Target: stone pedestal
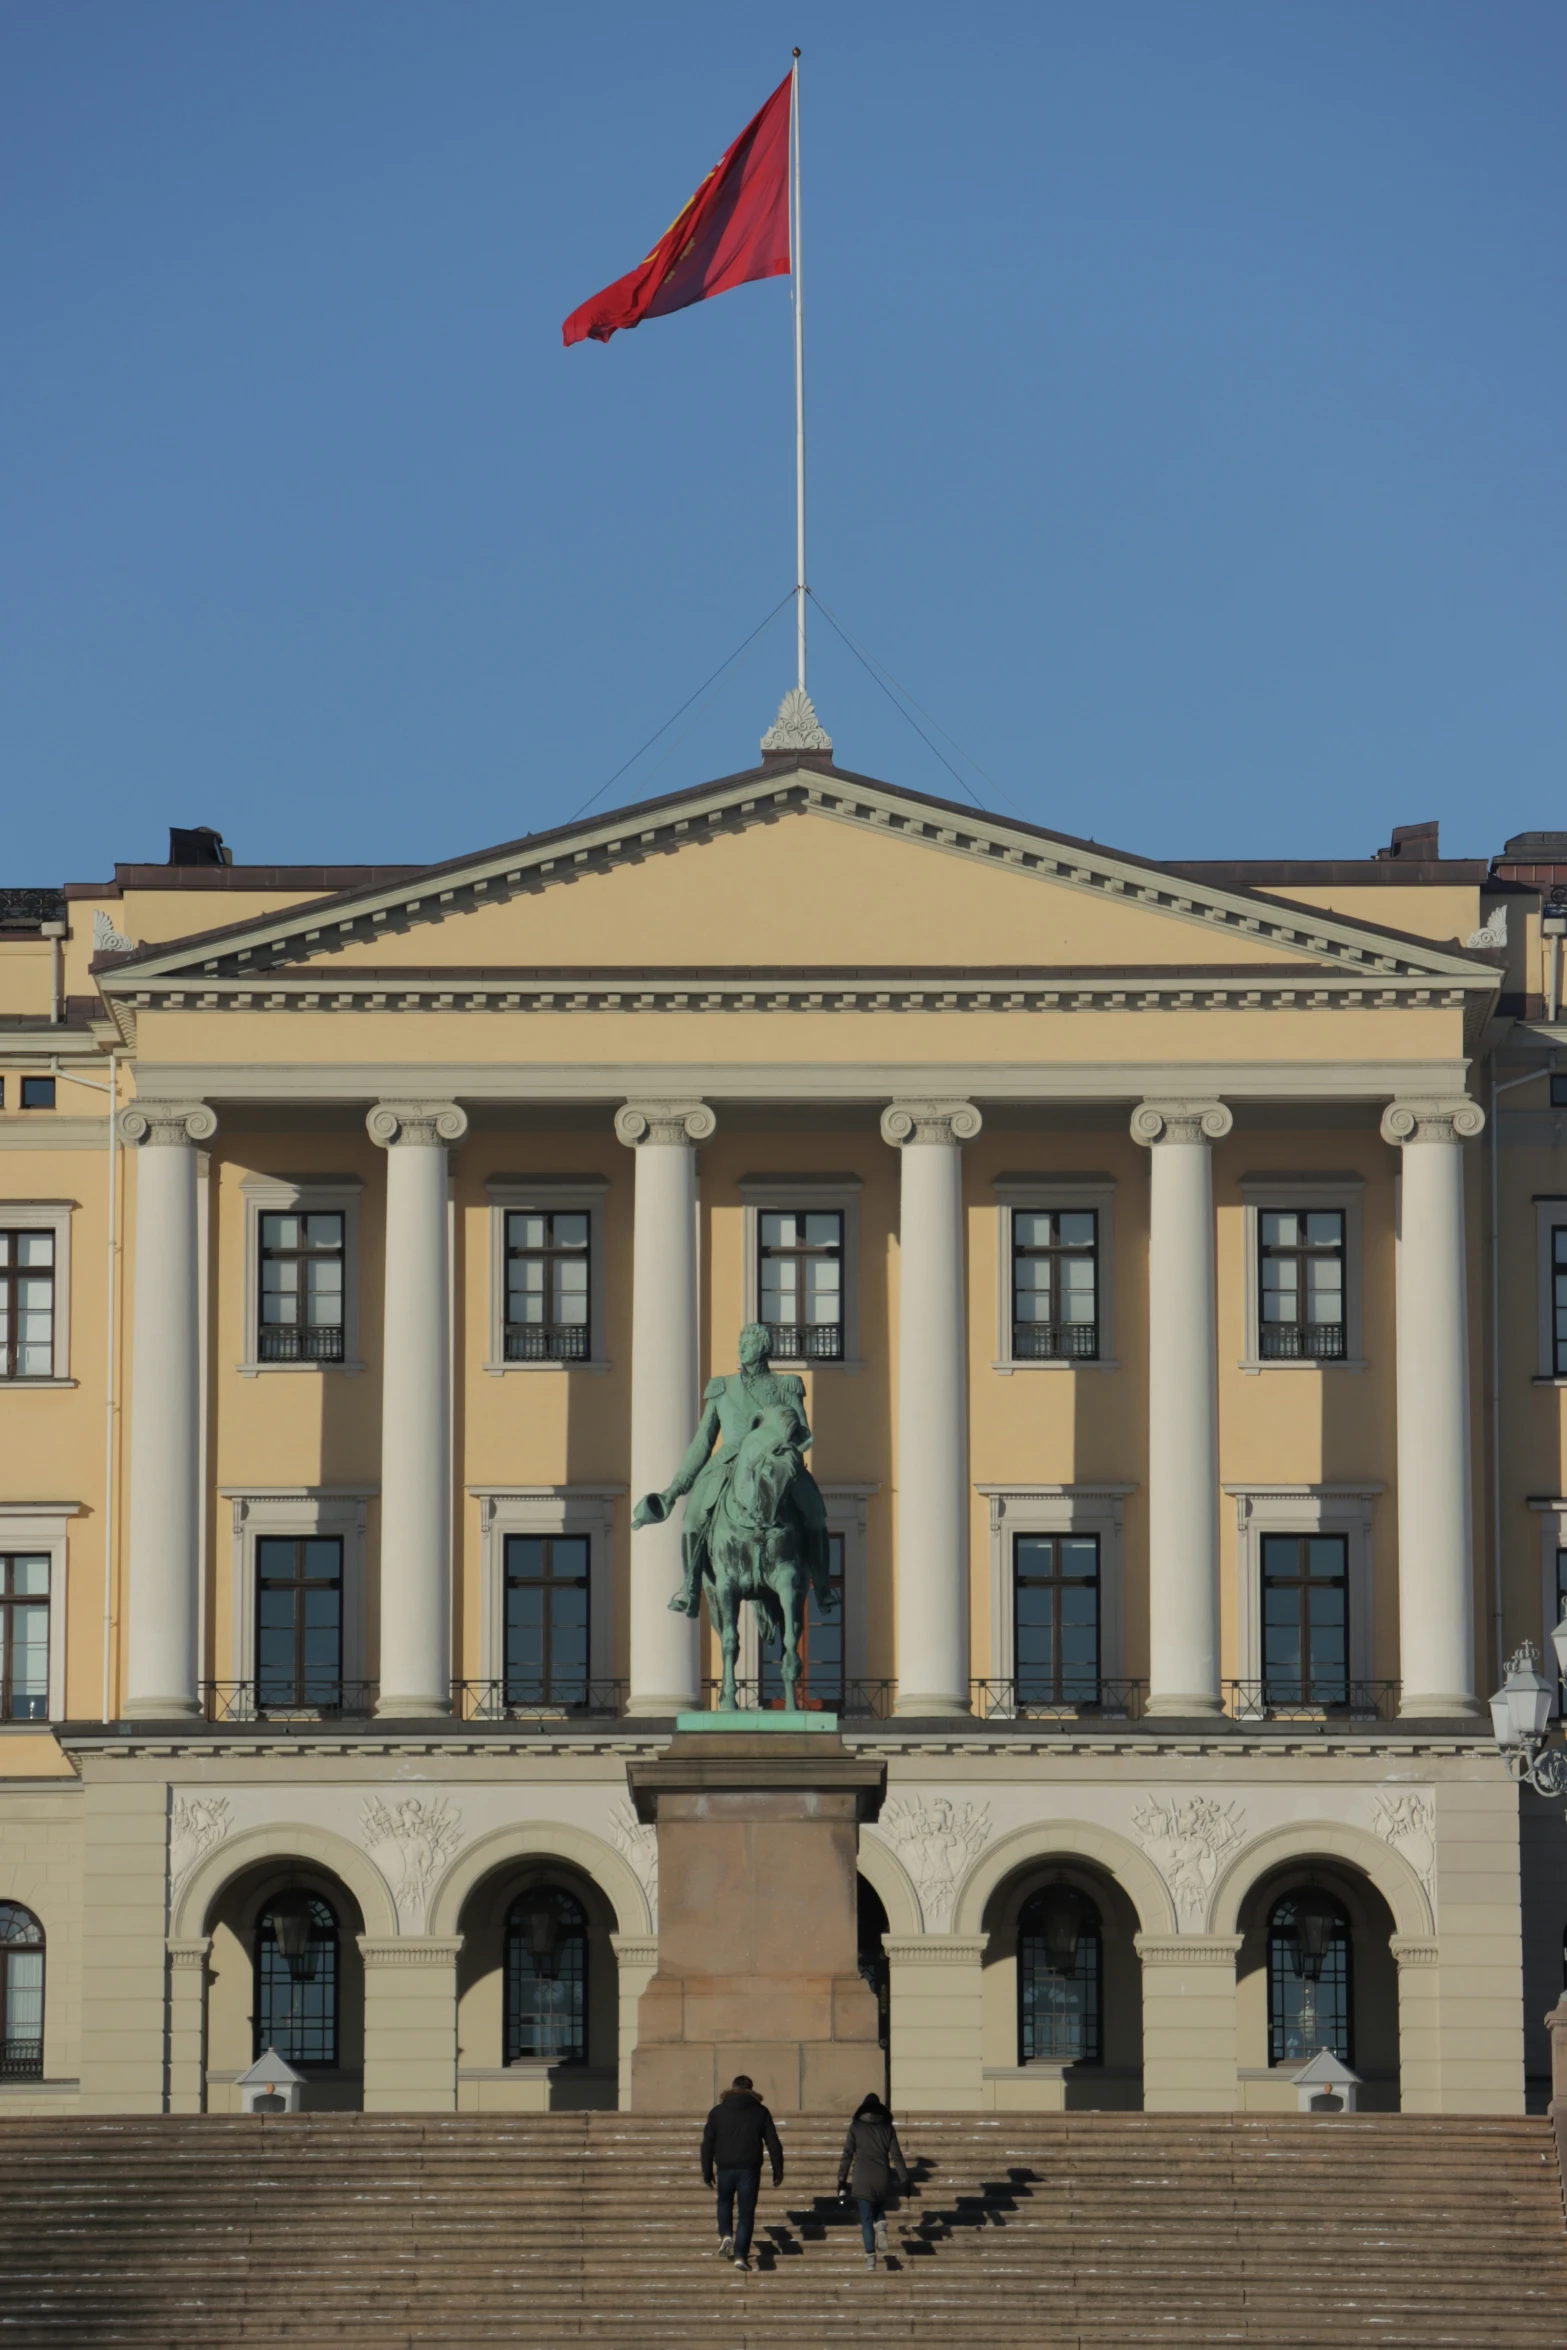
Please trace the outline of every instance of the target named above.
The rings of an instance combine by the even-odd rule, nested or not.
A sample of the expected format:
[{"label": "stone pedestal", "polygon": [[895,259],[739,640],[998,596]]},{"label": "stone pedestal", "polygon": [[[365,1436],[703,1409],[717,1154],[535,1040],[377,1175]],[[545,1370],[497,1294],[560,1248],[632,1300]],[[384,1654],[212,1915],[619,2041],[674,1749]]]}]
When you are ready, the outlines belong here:
[{"label": "stone pedestal", "polygon": [[850,1753],[837,1735],[679,1732],[662,1755],[627,1766],[638,1817],[657,1824],[659,1864],[658,1966],[641,1998],[630,2074],[633,2111],[704,2113],[737,2073],[747,2073],[774,2112],[848,2113],[885,2079],[875,1997],[858,1973],[857,1826],[880,1812],[885,1764]]}]

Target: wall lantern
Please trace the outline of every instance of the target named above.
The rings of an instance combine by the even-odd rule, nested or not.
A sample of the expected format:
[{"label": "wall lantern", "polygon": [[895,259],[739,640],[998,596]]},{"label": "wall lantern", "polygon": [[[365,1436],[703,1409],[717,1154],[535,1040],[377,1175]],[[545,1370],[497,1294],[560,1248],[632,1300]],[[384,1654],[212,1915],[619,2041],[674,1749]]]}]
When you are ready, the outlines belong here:
[{"label": "wall lantern", "polygon": [[291,1979],[296,1982],[313,1980],[319,1961],[319,1947],[310,1897],[301,1891],[290,1889],[277,1897],[270,1905],[269,1913],[276,1945]]},{"label": "wall lantern", "polygon": [[[1532,1642],[1524,1642],[1509,1661],[1504,1686],[1489,1700],[1495,1740],[1513,1776],[1546,1797],[1567,1793],[1567,1754],[1560,1749],[1546,1750],[1555,1692],[1539,1671],[1539,1655]],[[1567,1619],[1566,1615],[1551,1634],[1559,1676],[1567,1677]]]},{"label": "wall lantern", "polygon": [[1050,1890],[1043,1913],[1042,1934],[1047,1965],[1050,1971],[1061,1976],[1068,1976],[1074,1971],[1084,1920],[1083,1898],[1069,1885],[1058,1885]]},{"label": "wall lantern", "polygon": [[557,1970],[560,1937],[564,1921],[562,1897],[550,1887],[540,1886],[532,1889],[523,1898],[521,1919],[524,1938],[537,1975],[553,1980]]},{"label": "wall lantern", "polygon": [[1309,1886],[1294,1896],[1295,1964],[1297,1973],[1312,1986],[1320,1983],[1327,1958],[1340,1923],[1339,1907],[1324,1892]]}]

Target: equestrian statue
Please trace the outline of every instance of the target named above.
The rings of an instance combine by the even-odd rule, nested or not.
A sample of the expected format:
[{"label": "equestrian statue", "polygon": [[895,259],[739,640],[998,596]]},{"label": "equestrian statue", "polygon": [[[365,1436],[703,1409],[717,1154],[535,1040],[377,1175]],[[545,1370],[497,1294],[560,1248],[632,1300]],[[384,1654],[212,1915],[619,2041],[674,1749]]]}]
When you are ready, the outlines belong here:
[{"label": "equestrian statue", "polygon": [[823,1614],[836,1610],[825,1508],[821,1494],[803,1459],[812,1442],[800,1377],[773,1373],[769,1361],[771,1334],[766,1324],[752,1323],[739,1334],[739,1372],[709,1381],[697,1434],[668,1488],[640,1499],[633,1512],[633,1528],[665,1522],[676,1499],[688,1495],[683,1525],[684,1582],[669,1602],[670,1609],[696,1617],[704,1587],[724,1658],[720,1710],[735,1710],[740,1604],[751,1601],[763,1639],[781,1640],[785,1704],[793,1711],[802,1667],[799,1650],[811,1590]]}]

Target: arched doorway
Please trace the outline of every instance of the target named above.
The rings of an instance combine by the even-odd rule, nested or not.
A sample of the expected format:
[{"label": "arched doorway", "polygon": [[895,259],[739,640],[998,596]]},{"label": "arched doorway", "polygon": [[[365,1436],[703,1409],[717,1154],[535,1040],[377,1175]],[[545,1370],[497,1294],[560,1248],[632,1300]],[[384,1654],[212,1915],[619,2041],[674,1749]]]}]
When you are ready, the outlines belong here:
[{"label": "arched doorway", "polygon": [[[858,1971],[877,2001],[878,2040],[890,2080],[890,1967],[883,1941],[890,1928],[886,1908],[879,1894],[864,1876],[857,1877]],[[883,2083],[883,2095],[888,2093],[887,2081]]]},{"label": "arched doorway", "polygon": [[1237,1958],[1237,2051],[1241,2109],[1296,2111],[1295,2075],[1319,2050],[1328,2049],[1362,2078],[1358,2106],[1371,2112],[1399,2110],[1398,1969],[1388,1943],[1394,1932],[1393,1916],[1382,1895],[1360,1871],[1339,1859],[1302,1857],[1269,1871],[1246,1891],[1236,1921],[1243,1940]]},{"label": "arched doorway", "polygon": [[364,2104],[364,1986],[358,1939],[364,1924],[354,1896],[338,1878],[312,1861],[276,1856],[231,1878],[214,1901],[208,1922],[206,2102],[209,2112],[238,2111],[237,2078],[271,2046],[305,2077],[302,2105],[308,2111],[352,2111]]},{"label": "arched doorway", "polygon": [[463,1944],[458,1963],[458,2107],[467,2111],[613,2110],[618,2103],[620,2017],[615,1911],[601,1888],[580,1868],[551,1856],[534,1854],[498,1865],[470,1889],[458,1915]]},{"label": "arched doorway", "polygon": [[1108,1872],[1075,1855],[1030,1860],[994,1889],[984,1913],[984,2097],[986,2106],[998,2110],[1140,2110],[1142,2102],[1141,1970],[1135,1944],[1140,1919],[1127,1893]]}]

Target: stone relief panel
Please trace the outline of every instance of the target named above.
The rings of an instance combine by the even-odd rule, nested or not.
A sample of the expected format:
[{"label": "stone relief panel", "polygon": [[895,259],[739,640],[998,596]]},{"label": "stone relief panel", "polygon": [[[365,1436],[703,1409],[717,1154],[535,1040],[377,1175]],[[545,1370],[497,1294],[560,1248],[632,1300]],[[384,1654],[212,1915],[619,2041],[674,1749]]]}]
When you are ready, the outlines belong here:
[{"label": "stone relief panel", "polygon": [[901,1797],[885,1804],[875,1831],[889,1844],[914,1884],[929,1933],[950,1932],[953,1909],[961,1879],[992,1833],[989,1803],[956,1805],[947,1797],[938,1797],[926,1802]]},{"label": "stone relief panel", "polygon": [[203,1857],[231,1832],[233,1825],[231,1805],[227,1797],[193,1797],[175,1795],[171,1803],[169,1833],[170,1907],[178,1897],[187,1878]]},{"label": "stone relief panel", "polygon": [[426,1927],[429,1900],[436,1882],[463,1840],[459,1807],[445,1798],[407,1797],[389,1804],[370,1796],[363,1805],[360,1840],[389,1883],[396,1901],[400,1932],[422,1934]]},{"label": "stone relief panel", "polygon": [[1419,1877],[1435,1911],[1436,1826],[1434,1805],[1428,1797],[1412,1792],[1380,1794],[1372,1807],[1371,1824],[1374,1833],[1405,1859]]},{"label": "stone relief panel", "polygon": [[1201,1933],[1206,1922],[1209,1899],[1223,1864],[1243,1840],[1245,1831],[1240,1807],[1234,1803],[1222,1805],[1212,1798],[1196,1797],[1162,1803],[1147,1799],[1133,1812],[1133,1824],[1148,1854],[1168,1883],[1182,1933]]},{"label": "stone relief panel", "polygon": [[647,1898],[655,1931],[658,1923],[658,1853],[656,1828],[639,1822],[629,1802],[620,1802],[612,1807],[610,1815],[611,1841],[637,1877]]}]

